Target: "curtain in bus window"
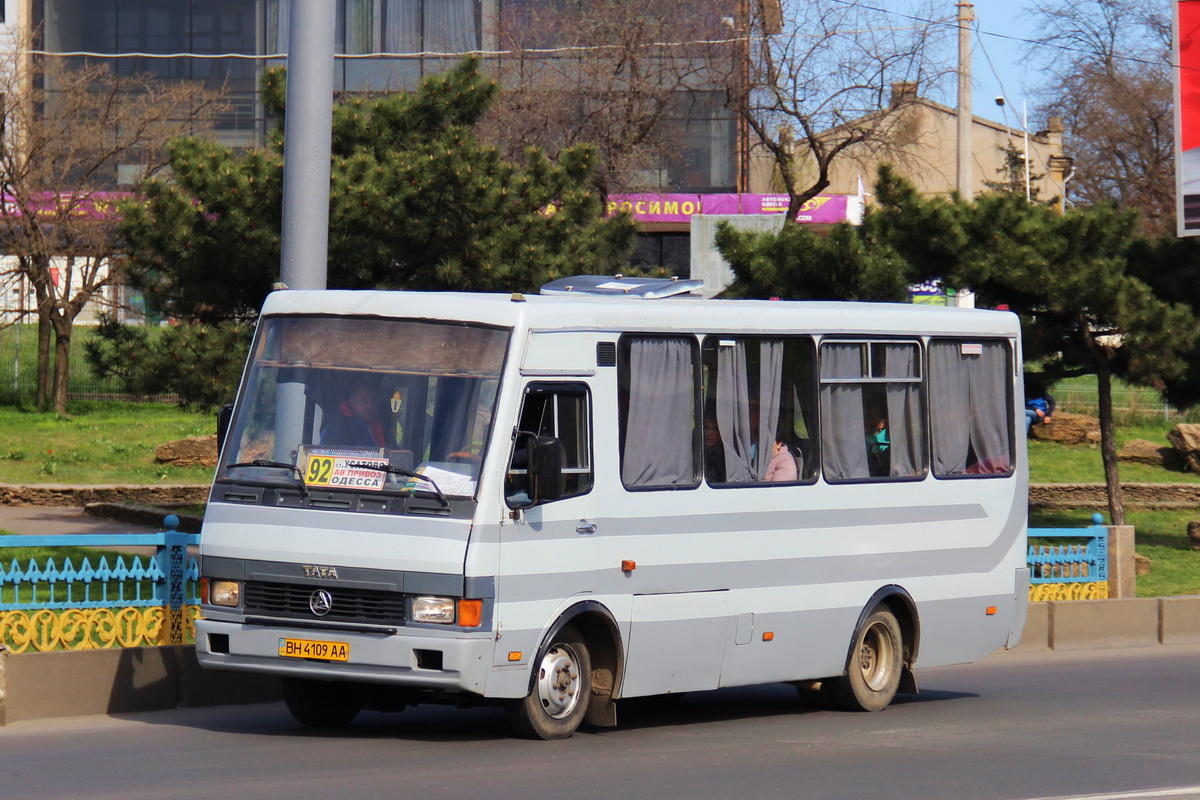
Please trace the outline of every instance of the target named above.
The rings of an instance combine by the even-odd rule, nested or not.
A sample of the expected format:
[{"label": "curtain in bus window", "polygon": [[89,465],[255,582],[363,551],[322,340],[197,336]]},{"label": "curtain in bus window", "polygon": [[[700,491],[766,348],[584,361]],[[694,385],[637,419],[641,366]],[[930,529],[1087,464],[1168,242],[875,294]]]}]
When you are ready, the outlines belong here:
[{"label": "curtain in bus window", "polygon": [[[864,445],[864,410],[862,385],[850,384],[823,384],[821,388],[822,397],[821,410],[823,453],[826,475],[834,481],[869,477],[869,470],[866,449]],[[822,344],[821,373],[822,379],[858,379],[863,377],[863,345],[848,343]]]},{"label": "curtain in bus window", "polygon": [[718,427],[725,453],[725,481],[731,483],[755,481],[755,474],[751,459],[752,444],[754,433],[750,429],[749,408],[750,404],[747,363],[744,341],[739,341],[732,346],[719,346],[717,355],[716,408]]},{"label": "curtain in bus window", "polygon": [[621,478],[626,486],[690,486],[695,484],[694,432],[695,396],[692,349],[685,339],[634,339],[630,344],[629,402]]},{"label": "curtain in bus window", "polygon": [[774,445],[779,429],[779,422],[784,343],[780,340],[761,340],[760,345],[760,389],[759,393],[760,411],[759,430],[753,432],[757,439],[755,466],[755,475],[764,480],[774,453]]},{"label": "curtain in bus window", "polygon": [[970,376],[965,366],[961,364],[960,347],[958,343],[933,342],[929,347],[930,359],[929,376],[932,426],[934,451],[933,457],[934,473],[940,475],[955,475],[965,473],[970,449]]},{"label": "curtain in bus window", "polygon": [[1009,471],[1011,464],[1008,411],[1007,352],[1004,343],[985,343],[979,355],[963,355],[960,342],[933,342],[930,347],[930,368],[929,372],[934,451],[934,472],[939,475],[984,474]]},{"label": "curtain in bus window", "polygon": [[[920,399],[920,383],[888,382],[886,389],[887,422],[890,445],[890,476],[911,476],[921,473],[924,461],[924,437]],[[918,354],[917,348],[910,344],[886,344],[885,349],[885,378],[918,378],[919,374],[917,362]]]},{"label": "curtain in bus window", "polygon": [[976,458],[975,463],[968,466],[968,471],[977,474],[1005,473],[1011,468],[1010,441],[1011,416],[1008,412],[1008,368],[1006,345],[996,342],[983,344],[983,352],[978,356],[964,357],[968,364],[971,390],[971,439]]}]

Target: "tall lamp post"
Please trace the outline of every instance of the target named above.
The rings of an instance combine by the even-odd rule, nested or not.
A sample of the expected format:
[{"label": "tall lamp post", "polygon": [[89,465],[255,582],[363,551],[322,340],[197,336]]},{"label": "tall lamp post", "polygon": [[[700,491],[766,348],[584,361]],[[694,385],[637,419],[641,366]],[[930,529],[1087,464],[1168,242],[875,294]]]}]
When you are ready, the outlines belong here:
[{"label": "tall lamp post", "polygon": [[[1026,102],[1022,100],[1022,116],[1023,150],[1021,156],[1024,163],[1024,177],[1025,193],[1027,202],[1031,201],[1030,168],[1028,125]],[[1005,98],[1001,95],[995,97],[995,102],[1001,109],[1004,115],[1005,126],[1011,139],[1012,133],[1008,123]]]}]

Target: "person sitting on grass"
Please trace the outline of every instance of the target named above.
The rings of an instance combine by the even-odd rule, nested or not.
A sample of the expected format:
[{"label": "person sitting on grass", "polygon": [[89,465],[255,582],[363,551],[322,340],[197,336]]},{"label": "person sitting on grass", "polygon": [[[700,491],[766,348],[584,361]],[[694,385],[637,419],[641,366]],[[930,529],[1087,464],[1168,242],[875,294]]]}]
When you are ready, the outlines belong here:
[{"label": "person sitting on grass", "polygon": [[1026,392],[1025,408],[1026,420],[1026,431],[1028,436],[1034,423],[1039,422],[1043,424],[1049,424],[1055,407],[1055,400],[1045,388],[1044,384],[1039,379],[1031,378],[1025,382]]}]

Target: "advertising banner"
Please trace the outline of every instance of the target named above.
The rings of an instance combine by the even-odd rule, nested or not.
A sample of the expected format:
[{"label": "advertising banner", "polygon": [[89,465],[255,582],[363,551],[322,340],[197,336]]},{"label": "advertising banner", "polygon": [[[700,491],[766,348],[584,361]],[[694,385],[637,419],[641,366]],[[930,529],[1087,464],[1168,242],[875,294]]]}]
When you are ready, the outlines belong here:
[{"label": "advertising banner", "polygon": [[1175,102],[1176,114],[1176,187],[1177,231],[1180,236],[1200,235],[1200,0],[1179,0],[1175,5]]},{"label": "advertising banner", "polygon": [[[608,213],[627,212],[638,222],[689,222],[692,215],[778,214],[787,213],[788,196],[784,194],[614,194],[609,196]],[[846,221],[851,198],[845,195],[821,195],[810,199],[804,204],[797,216],[798,222],[816,224],[829,224]]]}]

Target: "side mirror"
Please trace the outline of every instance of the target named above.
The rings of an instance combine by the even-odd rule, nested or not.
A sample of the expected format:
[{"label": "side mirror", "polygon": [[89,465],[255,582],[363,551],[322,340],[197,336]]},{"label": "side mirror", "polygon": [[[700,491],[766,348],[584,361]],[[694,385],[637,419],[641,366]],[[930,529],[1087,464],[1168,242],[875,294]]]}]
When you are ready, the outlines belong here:
[{"label": "side mirror", "polygon": [[233,404],[229,403],[224,405],[218,410],[216,424],[217,443],[218,455],[223,450],[224,444],[227,437],[232,418]]},{"label": "side mirror", "polygon": [[564,491],[563,469],[565,462],[565,448],[558,438],[541,436],[536,438],[532,446],[531,458],[533,483],[533,493],[537,503],[559,499]]},{"label": "side mirror", "polygon": [[512,509],[529,508],[544,502],[555,500],[561,497],[564,491],[563,469],[565,462],[565,449],[560,439],[538,435],[520,430],[511,466],[523,480],[508,493],[507,502]]}]

